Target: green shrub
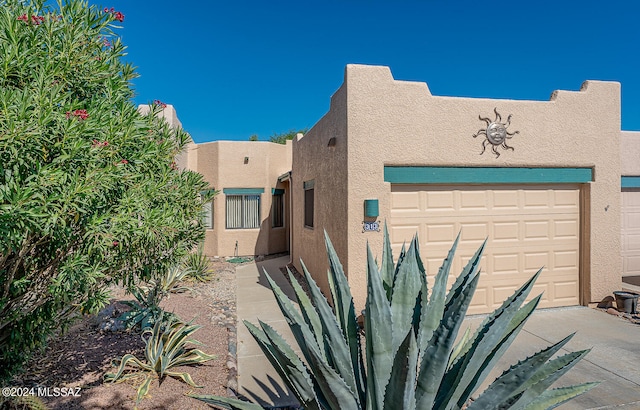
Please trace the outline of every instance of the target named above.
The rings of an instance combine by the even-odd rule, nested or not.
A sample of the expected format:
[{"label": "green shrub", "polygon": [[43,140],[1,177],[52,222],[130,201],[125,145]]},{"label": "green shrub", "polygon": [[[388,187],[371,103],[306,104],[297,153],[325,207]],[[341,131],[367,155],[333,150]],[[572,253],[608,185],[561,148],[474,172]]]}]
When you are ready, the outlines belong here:
[{"label": "green shrub", "polygon": [[[329,279],[333,309],[324,297],[304,265],[303,270],[310,298],[289,272],[299,302],[300,312],[266,273],[274,294],[304,357],[304,362],[271,326],[261,321],[258,327],[245,321],[247,327],[280,376],[305,409],[460,409],[475,410],[498,409],[549,409],[592,388],[597,382],[548,390],[551,385],[588,352],[581,351],[550,359],[565,345],[572,335],[512,366],[500,376],[473,402],[468,401],[514,339],[539,302],[540,296],[523,305],[540,271],[486,318],[473,335],[464,337],[456,344],[456,339],[479,279],[479,264],[485,244],[481,246],[465,267],[448,293],[445,288],[458,238],[439,271],[430,295],[427,289],[426,274],[418,251],[418,240],[414,238],[408,250],[403,249],[395,267],[387,232],[385,227],[384,250],[380,268],[368,250],[367,295],[365,314],[365,352],[362,352],[352,297],[344,272],[331,243],[325,233],[330,265]],[[189,395],[204,402],[228,409],[260,409],[258,405],[224,397]]]},{"label": "green shrub", "polygon": [[188,278],[198,282],[205,282],[209,280],[211,276],[211,269],[209,259],[204,253],[202,245],[200,245],[196,251],[187,255],[183,264],[185,269],[189,270]]},{"label": "green shrub", "polygon": [[[122,381],[144,375],[144,380],[137,390],[137,404],[141,401],[147,393],[152,380],[157,379],[161,381],[167,376],[182,380],[189,385],[197,388],[202,387],[195,384],[190,375],[185,372],[181,373],[169,370],[175,367],[185,365],[200,364],[216,358],[197,349],[186,348],[186,343],[199,344],[199,342],[187,339],[202,326],[169,321],[165,323],[157,321],[152,330],[144,330],[143,339],[147,336],[145,351],[146,363],[140,360],[131,354],[123,356],[119,365],[114,361],[113,365],[118,367],[116,373],[109,373],[104,376],[105,381],[110,382]],[[127,365],[137,370],[127,371]]]},{"label": "green shrub", "polygon": [[66,325],[75,312],[96,312],[109,300],[108,286],[115,281],[129,286],[137,280],[146,280],[174,265],[204,238],[204,228],[199,221],[202,211],[201,192],[209,192],[202,175],[177,169],[173,159],[191,138],[183,130],[174,130],[158,115],[166,105],[154,102],[149,115],[142,115],[133,104],[131,82],[136,75],[131,65],[122,61],[126,49],[114,31],[125,18],[121,13],[90,7],[86,1],[70,0],[55,5],[44,1],[0,0],[0,380],[11,376],[32,350],[42,345],[55,328]]}]

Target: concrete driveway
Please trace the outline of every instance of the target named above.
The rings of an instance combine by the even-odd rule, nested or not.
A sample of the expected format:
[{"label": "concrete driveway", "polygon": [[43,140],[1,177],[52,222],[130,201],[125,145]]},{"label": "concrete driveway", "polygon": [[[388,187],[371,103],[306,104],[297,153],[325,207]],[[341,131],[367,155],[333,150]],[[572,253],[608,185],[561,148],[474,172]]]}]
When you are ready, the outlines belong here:
[{"label": "concrete driveway", "polygon": [[[593,350],[559,381],[557,385],[567,385],[601,380],[600,385],[583,395],[559,407],[563,410],[612,409],[640,409],[640,326],[618,317],[585,307],[540,310],[535,312],[494,371],[487,379],[492,380],[510,365],[563,338],[574,331],[578,333],[564,348],[565,352],[587,349]],[[279,268],[288,263],[288,256],[237,267],[238,365],[238,378],[241,394],[264,405],[281,406],[296,404],[296,400],[287,390],[241,321],[246,320],[257,324],[257,319],[270,323],[288,339],[294,340],[276,303],[265,279],[260,273],[263,267],[286,289],[291,289]],[[482,321],[481,317],[467,318],[465,325],[474,328]]]}]

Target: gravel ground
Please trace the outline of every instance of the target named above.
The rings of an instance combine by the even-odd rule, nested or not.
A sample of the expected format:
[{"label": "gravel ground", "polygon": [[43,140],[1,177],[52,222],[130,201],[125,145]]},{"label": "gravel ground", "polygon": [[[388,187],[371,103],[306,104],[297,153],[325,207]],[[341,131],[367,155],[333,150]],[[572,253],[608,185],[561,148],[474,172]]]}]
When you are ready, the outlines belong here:
[{"label": "gravel ground", "polygon": [[[116,288],[110,308],[102,317],[86,316],[71,327],[67,333],[52,339],[44,352],[34,355],[27,365],[24,373],[14,379],[12,386],[21,387],[80,387],[79,396],[61,397],[47,397],[42,400],[50,409],[133,409],[135,405],[136,390],[142,380],[133,379],[120,383],[104,383],[102,378],[105,373],[114,371],[111,361],[128,353],[144,360],[144,343],[138,334],[131,332],[112,332],[99,329],[109,318],[118,315],[129,308],[119,302],[133,298]],[[208,354],[216,355],[215,359],[201,365],[178,367],[176,371],[187,371],[201,388],[194,388],[169,376],[160,383],[157,379],[152,382],[148,396],[139,404],[138,409],[209,409],[207,405],[184,395],[185,393],[227,395],[230,389],[237,389],[235,349],[236,338],[235,327],[235,300],[236,288],[235,265],[214,260],[212,280],[206,283],[192,283],[186,284],[194,290],[172,295],[160,304],[165,310],[176,313],[182,320],[192,320],[203,327],[194,333],[193,337],[204,345],[198,347]]]}]

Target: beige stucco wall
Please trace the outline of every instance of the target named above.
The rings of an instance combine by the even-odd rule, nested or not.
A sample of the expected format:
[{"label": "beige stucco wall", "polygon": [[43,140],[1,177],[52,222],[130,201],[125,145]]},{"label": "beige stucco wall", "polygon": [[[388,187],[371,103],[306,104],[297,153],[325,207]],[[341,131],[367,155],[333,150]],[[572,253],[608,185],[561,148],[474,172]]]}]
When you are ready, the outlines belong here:
[{"label": "beige stucco wall", "polygon": [[[620,287],[620,84],[613,82],[587,81],[579,91],[556,91],[549,101],[524,101],[479,99],[432,96],[426,83],[395,81],[388,67],[348,65],[345,72],[345,81],[332,100],[331,111],[294,147],[293,178],[316,178],[316,227],[312,232],[300,230],[301,216],[294,223],[294,241],[301,240],[318,251],[322,228],[329,230],[338,241],[337,247],[346,267],[357,305],[363,307],[366,293],[366,242],[370,243],[375,255],[381,256],[382,233],[362,232],[363,200],[369,198],[379,198],[380,222],[389,218],[390,183],[384,182],[384,165],[492,167],[593,167],[595,180],[584,191],[590,205],[585,208],[589,241],[590,277],[583,281],[585,301],[598,301]],[[493,118],[495,107],[504,119],[513,114],[509,131],[520,131],[508,142],[516,151],[500,151],[502,155],[497,159],[489,150],[480,156],[482,137],[475,139],[471,136],[486,126],[477,116]],[[305,255],[305,263],[322,274],[327,263],[299,249],[293,256]],[[296,179],[293,191],[295,209],[302,209],[301,180]],[[339,137],[335,152],[327,153],[325,140],[337,132]]]},{"label": "beige stucco wall", "polygon": [[[291,182],[293,201],[291,258],[297,269],[301,271],[300,259],[309,268],[315,279],[324,289],[328,289],[327,277],[328,261],[326,256],[323,231],[327,231],[343,264],[348,264],[347,248],[349,231],[346,224],[348,219],[346,198],[348,194],[347,183],[349,176],[347,170],[348,149],[346,116],[347,110],[346,89],[343,85],[331,98],[330,111],[301,138],[294,140]],[[314,228],[304,227],[304,197],[303,182],[315,180],[314,192],[315,196]],[[331,138],[335,138],[335,146],[328,146]]]},{"label": "beige stucco wall", "polygon": [[621,161],[621,175],[626,176],[640,176],[640,132],[621,131],[620,155]]},{"label": "beige stucco wall", "polygon": [[[201,173],[209,184],[219,192],[213,203],[213,229],[207,229],[204,247],[205,254],[213,256],[254,255],[264,255],[287,251],[288,234],[286,226],[281,228],[271,228],[272,188],[284,189],[287,185],[279,182],[277,178],[291,169],[291,141],[285,145],[259,141],[217,141],[191,145],[181,161],[188,164],[188,168]],[[261,196],[261,225],[259,229],[225,229],[225,201],[224,188],[263,188],[264,192]],[[239,247],[236,251],[236,241]],[[245,164],[245,156],[248,160]],[[289,208],[285,203],[285,209]]]},{"label": "beige stucco wall", "polygon": [[[166,107],[161,110],[158,116],[165,119],[170,126],[174,128],[182,128],[182,125],[177,116],[176,111],[172,104],[167,104]],[[138,110],[141,114],[145,115],[149,113],[152,107],[146,104],[142,104],[138,106]]]}]

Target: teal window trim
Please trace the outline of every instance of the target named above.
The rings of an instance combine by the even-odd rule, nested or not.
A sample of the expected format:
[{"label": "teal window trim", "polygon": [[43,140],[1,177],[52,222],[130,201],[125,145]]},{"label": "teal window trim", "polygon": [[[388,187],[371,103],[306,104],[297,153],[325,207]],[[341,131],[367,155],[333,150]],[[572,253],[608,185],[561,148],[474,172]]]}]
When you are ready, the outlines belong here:
[{"label": "teal window trim", "polygon": [[495,167],[439,167],[417,166],[384,166],[384,180],[391,183],[406,184],[508,184],[521,183],[525,184],[556,183],[587,183],[593,181],[593,168],[517,168]]},{"label": "teal window trim", "polygon": [[284,195],[284,189],[280,189],[272,188],[272,195]]},{"label": "teal window trim", "polygon": [[640,188],[640,176],[622,176],[621,179],[621,188]]},{"label": "teal window trim", "polygon": [[224,188],[222,192],[226,195],[256,195],[264,193],[264,188]]}]

